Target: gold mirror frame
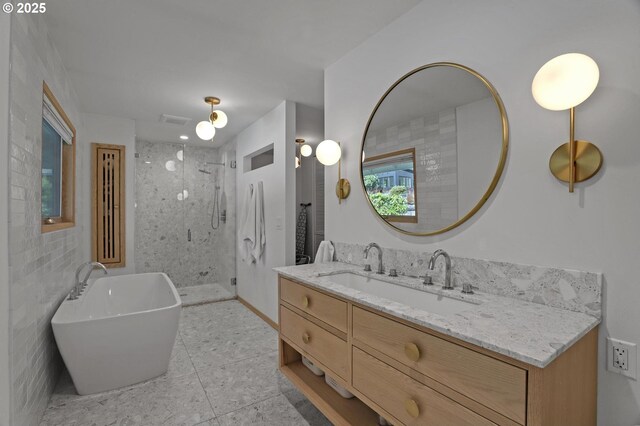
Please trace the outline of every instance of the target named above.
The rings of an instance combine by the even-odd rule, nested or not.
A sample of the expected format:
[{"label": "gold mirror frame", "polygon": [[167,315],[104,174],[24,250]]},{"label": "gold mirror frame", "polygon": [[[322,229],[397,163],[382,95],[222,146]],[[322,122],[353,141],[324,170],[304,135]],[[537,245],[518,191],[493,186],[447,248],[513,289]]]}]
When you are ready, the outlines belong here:
[{"label": "gold mirror frame", "polygon": [[[474,70],[470,68],[460,64],[449,62],[436,62],[416,68],[404,75],[390,86],[377,103],[369,117],[363,134],[359,159],[359,166],[361,186],[370,208],[378,219],[387,225],[404,234],[416,236],[431,236],[441,234],[459,226],[468,220],[479,211],[489,198],[498,184],[506,163],[507,154],[509,142],[509,130],[508,121],[504,105],[498,93],[492,84],[483,76]],[[434,231],[425,233],[408,231],[400,228],[385,220],[376,210],[368,196],[364,182],[363,168],[363,164],[362,160],[366,138],[369,128],[374,117],[379,108],[386,98],[393,90],[397,86],[406,79],[419,72],[433,67],[452,67],[465,71],[479,79],[489,90],[500,113],[502,126],[502,148],[498,165],[493,178],[488,188],[475,206],[466,214],[456,222],[444,228]]]}]

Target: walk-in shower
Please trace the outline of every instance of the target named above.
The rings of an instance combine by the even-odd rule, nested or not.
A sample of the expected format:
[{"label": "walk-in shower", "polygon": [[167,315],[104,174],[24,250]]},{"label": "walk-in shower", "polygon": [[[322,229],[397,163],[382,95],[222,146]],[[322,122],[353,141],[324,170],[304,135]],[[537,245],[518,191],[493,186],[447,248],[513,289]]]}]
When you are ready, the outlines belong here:
[{"label": "walk-in shower", "polygon": [[235,148],[224,146],[219,148],[194,146],[190,144],[156,143],[136,141],[136,149],[139,155],[136,161],[136,221],[135,260],[137,272],[164,272],[168,274],[188,303],[190,295],[206,293],[210,295],[204,299],[218,299],[235,297],[235,287],[230,284],[235,276],[235,170],[230,166],[235,160]]}]

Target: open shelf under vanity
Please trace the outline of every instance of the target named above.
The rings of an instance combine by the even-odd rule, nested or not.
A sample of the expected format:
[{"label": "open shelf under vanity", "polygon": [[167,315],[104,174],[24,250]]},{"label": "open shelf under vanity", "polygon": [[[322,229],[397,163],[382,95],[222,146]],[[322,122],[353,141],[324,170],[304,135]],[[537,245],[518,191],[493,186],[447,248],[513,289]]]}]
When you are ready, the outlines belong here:
[{"label": "open shelf under vanity", "polygon": [[[335,425],[375,425],[378,421],[378,415],[371,409],[357,398],[345,399],[327,384],[323,376],[316,376],[302,363],[301,354],[284,341],[280,339],[281,351],[285,364],[281,365],[281,371],[296,387],[308,399]],[[316,360],[312,361],[317,364]]]}]

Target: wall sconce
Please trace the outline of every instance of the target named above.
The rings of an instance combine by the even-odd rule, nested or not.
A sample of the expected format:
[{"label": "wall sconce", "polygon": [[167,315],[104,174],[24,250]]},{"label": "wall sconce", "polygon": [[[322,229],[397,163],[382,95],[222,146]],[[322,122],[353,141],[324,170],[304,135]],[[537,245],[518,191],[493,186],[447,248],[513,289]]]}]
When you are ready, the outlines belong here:
[{"label": "wall sconce", "polygon": [[222,110],[213,110],[214,106],[220,104],[220,99],[216,97],[208,96],[204,98],[204,102],[211,106],[211,111],[208,120],[204,120],[198,123],[196,127],[196,132],[199,138],[203,140],[213,140],[217,128],[222,128],[226,126],[228,121],[227,115]]},{"label": "wall sconce", "polygon": [[336,185],[336,193],[340,204],[342,199],[346,199],[350,193],[350,182],[345,178],[341,178],[341,156],[342,152],[340,143],[330,140],[324,140],[316,147],[316,157],[323,165],[328,166],[338,163],[338,181]]},{"label": "wall sconce", "polygon": [[299,139],[295,139],[296,145],[297,146],[296,153],[295,168],[299,168],[301,164],[302,156],[307,157],[311,155],[313,150],[311,146],[305,142],[305,139],[297,138]]},{"label": "wall sconce", "polygon": [[569,142],[562,145],[555,150],[550,159],[549,166],[552,173],[556,178],[569,184],[569,192],[574,192],[574,183],[584,181],[595,175],[600,169],[603,159],[601,152],[595,145],[587,141],[575,140],[575,107],[590,97],[597,85],[599,78],[599,68],[593,59],[583,54],[577,53],[570,53],[555,57],[542,66],[535,76],[532,85],[532,94],[537,103],[544,108],[555,111],[570,109],[570,137]]}]

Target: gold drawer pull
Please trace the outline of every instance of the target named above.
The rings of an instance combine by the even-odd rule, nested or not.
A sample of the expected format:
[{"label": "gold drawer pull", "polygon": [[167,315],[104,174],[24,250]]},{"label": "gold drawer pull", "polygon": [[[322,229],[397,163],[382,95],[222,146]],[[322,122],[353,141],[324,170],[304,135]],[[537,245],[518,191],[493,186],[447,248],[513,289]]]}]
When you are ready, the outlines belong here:
[{"label": "gold drawer pull", "polygon": [[310,342],[311,338],[311,337],[308,333],[304,332],[302,336],[302,339],[305,344],[308,344]]},{"label": "gold drawer pull", "polygon": [[309,298],[306,296],[305,295],[302,299],[302,304],[306,309],[309,306],[310,302]]},{"label": "gold drawer pull", "polygon": [[405,354],[411,361],[416,362],[420,359],[421,354],[419,349],[417,345],[413,343],[406,343],[404,349]]},{"label": "gold drawer pull", "polygon": [[408,399],[410,400],[405,401],[405,409],[406,411],[411,417],[416,418],[420,415],[420,412],[419,407],[416,401],[412,399]]}]

